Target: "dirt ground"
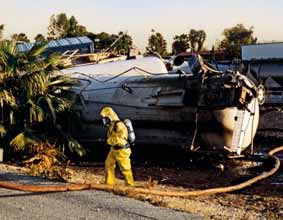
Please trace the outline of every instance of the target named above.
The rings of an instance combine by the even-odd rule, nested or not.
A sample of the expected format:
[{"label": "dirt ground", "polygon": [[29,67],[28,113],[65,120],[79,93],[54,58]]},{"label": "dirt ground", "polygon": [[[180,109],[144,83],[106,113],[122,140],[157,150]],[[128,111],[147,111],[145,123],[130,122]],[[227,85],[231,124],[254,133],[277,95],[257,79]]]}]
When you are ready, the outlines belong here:
[{"label": "dirt ground", "polygon": [[[282,196],[283,188],[283,184],[274,184],[275,176],[239,192],[209,196],[193,197],[188,199],[153,196],[149,195],[129,195],[129,196],[158,205],[185,211],[203,216],[207,219],[223,220],[253,219],[283,219],[283,200]],[[252,176],[247,170],[240,175],[238,168],[229,168],[225,171],[216,168],[204,170],[190,169],[182,169],[158,167],[134,167],[133,170],[135,177],[137,186],[146,187],[152,187],[153,189],[174,190],[191,190],[212,188],[226,186],[238,183]],[[93,167],[70,167],[69,170],[71,174],[67,179],[70,182],[90,183],[93,182],[102,183],[104,180],[104,174],[103,167],[91,166]],[[123,184],[121,173],[117,172],[118,180],[118,184]],[[258,172],[252,172],[254,176]]]},{"label": "dirt ground", "polygon": [[[275,219],[283,219],[283,200],[282,196],[283,190],[283,184],[281,178],[283,168],[279,172],[271,178],[260,182],[246,189],[239,192],[221,194],[209,196],[193,197],[185,199],[183,198],[175,198],[146,195],[136,195],[128,194],[127,196],[152,203],[156,205],[181,210],[202,216],[206,219],[223,220],[231,220],[248,219],[252,220]],[[150,164],[134,165],[133,170],[137,186],[147,188],[167,190],[177,190],[182,191],[220,187],[236,184],[254,176],[271,167],[267,164],[258,163],[246,161],[226,160],[221,161],[218,157],[217,162],[204,156],[201,160],[194,161],[193,166],[186,166],[172,168],[172,166],[158,166]],[[63,177],[67,182],[76,183],[104,183],[104,172],[103,163],[82,163],[81,166],[69,166],[66,173]],[[10,170],[27,173],[28,169],[9,165],[1,164],[0,169]],[[123,185],[123,177],[117,168],[117,184]]]}]

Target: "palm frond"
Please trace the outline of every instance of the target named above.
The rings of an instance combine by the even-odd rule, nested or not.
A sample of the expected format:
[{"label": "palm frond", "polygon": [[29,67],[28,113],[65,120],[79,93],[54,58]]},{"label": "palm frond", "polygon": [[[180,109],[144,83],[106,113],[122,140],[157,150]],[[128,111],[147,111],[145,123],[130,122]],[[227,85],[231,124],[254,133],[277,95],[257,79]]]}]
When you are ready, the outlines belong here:
[{"label": "palm frond", "polygon": [[7,90],[2,88],[1,90],[0,88],[0,101],[2,106],[2,103],[6,103],[12,106],[15,106],[16,104],[16,99],[11,92]]},{"label": "palm frond", "polygon": [[38,73],[29,74],[25,74],[21,76],[21,81],[22,87],[28,96],[31,96],[39,94],[44,94],[46,90],[47,80],[46,75],[42,72],[36,72]]},{"label": "palm frond", "polygon": [[26,131],[19,133],[15,138],[10,141],[10,146],[14,148],[16,150],[21,150],[36,143],[37,141],[37,139],[33,136],[31,132],[27,131]]},{"label": "palm frond", "polygon": [[0,45],[1,52],[5,52],[3,53],[11,55],[16,55],[17,53],[16,42],[14,41],[2,41],[1,40]]},{"label": "palm frond", "polygon": [[66,137],[67,145],[71,152],[74,153],[75,153],[81,157],[87,154],[86,153],[86,152],[84,148],[80,145],[78,141],[77,141],[73,138],[71,136],[67,136],[69,137]]},{"label": "palm frond", "polygon": [[46,113],[47,114],[49,113],[51,116],[52,118],[52,122],[55,126],[56,122],[56,110],[53,106],[52,100],[49,96],[49,95],[45,96],[41,96],[38,100],[37,102],[40,106],[45,104],[45,107],[46,105],[48,109],[46,109],[47,111],[48,113]]},{"label": "palm frond", "polygon": [[55,54],[51,54],[46,60],[45,58],[45,61],[51,69],[56,70],[61,66],[63,65],[62,56],[59,54],[53,53]]},{"label": "palm frond", "polygon": [[45,114],[42,108],[33,101],[30,98],[27,103],[30,105],[30,110],[29,108],[30,114],[30,123],[37,122],[43,122],[45,117],[44,118]]},{"label": "palm frond", "polygon": [[10,125],[14,125],[16,123],[15,120],[14,111],[11,110],[9,113]]},{"label": "palm frond", "polygon": [[38,44],[33,46],[31,50],[27,53],[27,57],[32,57],[36,59],[47,49],[48,45],[48,43],[44,43],[42,44]]},{"label": "palm frond", "polygon": [[13,75],[17,73],[17,67],[19,59],[19,55],[17,53],[16,43],[13,41],[4,41],[0,42],[0,61],[1,71],[6,73],[9,75]]},{"label": "palm frond", "polygon": [[[8,74],[4,72],[0,72],[0,82],[1,84],[7,79],[8,75]],[[0,66],[0,70],[2,70],[1,64]]]},{"label": "palm frond", "polygon": [[57,127],[58,131],[61,135],[61,138],[63,138],[70,151],[73,153],[75,153],[81,157],[85,155],[86,153],[85,149],[83,148],[81,144],[68,134],[61,129]]},{"label": "palm frond", "polygon": [[71,88],[72,86],[76,86],[80,85],[79,81],[75,79],[73,79],[69,77],[58,75],[56,76],[54,76],[50,77],[49,81],[49,86],[63,86]]},{"label": "palm frond", "polygon": [[63,97],[59,97],[54,95],[49,94],[48,96],[51,102],[52,102],[52,106],[55,112],[59,113],[70,109],[72,105],[72,101],[69,99]]},{"label": "palm frond", "polygon": [[69,99],[71,102],[74,98],[75,92],[71,89],[74,87],[79,85],[78,81],[72,80],[58,79],[60,80],[57,80],[49,82],[48,87],[48,94],[61,98]]},{"label": "palm frond", "polygon": [[24,63],[22,63],[21,67],[21,71],[26,73],[27,74],[31,74],[45,70],[48,66],[48,64],[43,60],[37,60],[33,61]]},{"label": "palm frond", "polygon": [[0,124],[0,137],[4,137],[5,136],[7,132],[4,126]]}]

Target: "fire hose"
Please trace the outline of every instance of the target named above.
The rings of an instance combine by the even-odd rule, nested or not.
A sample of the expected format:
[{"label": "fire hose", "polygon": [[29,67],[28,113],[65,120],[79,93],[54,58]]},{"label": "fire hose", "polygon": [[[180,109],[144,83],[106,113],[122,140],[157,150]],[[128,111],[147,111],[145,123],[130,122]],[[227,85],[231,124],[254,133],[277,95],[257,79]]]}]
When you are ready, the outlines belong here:
[{"label": "fire hose", "polygon": [[208,195],[230,192],[240,190],[245,188],[259,181],[267,178],[271,176],[277,172],[280,167],[280,159],[273,154],[283,151],[283,145],[270,151],[267,156],[274,161],[274,167],[268,171],[263,172],[259,175],[239,184],[234,185],[225,187],[213,188],[201,190],[186,191],[168,190],[156,190],[152,189],[135,187],[121,186],[112,186],[104,184],[76,184],[54,185],[29,185],[23,184],[7,181],[0,181],[0,187],[9,189],[16,190],[31,192],[60,192],[69,191],[88,190],[92,189],[97,190],[101,190],[111,192],[118,194],[125,194],[129,193],[134,194],[147,194],[159,196],[178,197],[188,197]]}]

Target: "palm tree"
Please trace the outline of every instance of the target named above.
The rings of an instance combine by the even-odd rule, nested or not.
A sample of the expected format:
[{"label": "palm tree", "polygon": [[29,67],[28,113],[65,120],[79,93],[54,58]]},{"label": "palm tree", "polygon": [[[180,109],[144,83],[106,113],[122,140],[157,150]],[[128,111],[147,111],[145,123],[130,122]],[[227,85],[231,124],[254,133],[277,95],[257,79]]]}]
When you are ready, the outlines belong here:
[{"label": "palm tree", "polygon": [[16,43],[12,41],[0,42],[0,126],[1,144],[12,146],[15,150],[25,150],[34,145],[35,143],[48,140],[58,143],[63,143],[62,137],[69,147],[71,151],[75,151],[80,154],[84,153],[82,147],[70,136],[61,129],[62,120],[58,119],[58,115],[62,114],[71,108],[73,99],[72,86],[77,85],[78,82],[68,77],[55,73],[60,69],[61,63],[61,59],[59,55],[52,55],[47,58],[43,58],[42,54],[47,47],[44,45],[35,46],[28,53],[21,53],[17,51]]}]

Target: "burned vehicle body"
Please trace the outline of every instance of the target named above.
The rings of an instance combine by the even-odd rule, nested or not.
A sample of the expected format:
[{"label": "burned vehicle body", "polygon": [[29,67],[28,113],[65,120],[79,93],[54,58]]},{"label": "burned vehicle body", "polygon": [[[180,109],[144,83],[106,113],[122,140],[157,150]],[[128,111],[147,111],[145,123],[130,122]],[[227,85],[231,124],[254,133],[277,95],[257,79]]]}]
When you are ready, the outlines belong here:
[{"label": "burned vehicle body", "polygon": [[238,73],[230,71],[224,72],[218,72],[205,65],[198,56],[190,74],[184,73],[168,74],[164,64],[157,57],[148,57],[135,60],[121,61],[113,63],[76,67],[64,70],[64,74],[80,79],[83,85],[73,89],[77,92],[78,98],[76,109],[83,126],[72,126],[72,134],[82,141],[95,142],[106,137],[106,130],[102,125],[99,113],[103,107],[110,106],[117,112],[122,119],[127,118],[132,120],[136,134],[136,144],[160,144],[187,147],[194,149],[199,145],[204,149],[222,149],[226,146],[230,151],[240,153],[251,143],[256,131],[259,114],[255,88],[246,77]]}]

